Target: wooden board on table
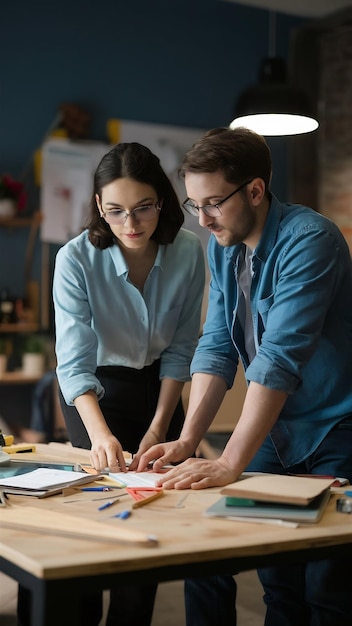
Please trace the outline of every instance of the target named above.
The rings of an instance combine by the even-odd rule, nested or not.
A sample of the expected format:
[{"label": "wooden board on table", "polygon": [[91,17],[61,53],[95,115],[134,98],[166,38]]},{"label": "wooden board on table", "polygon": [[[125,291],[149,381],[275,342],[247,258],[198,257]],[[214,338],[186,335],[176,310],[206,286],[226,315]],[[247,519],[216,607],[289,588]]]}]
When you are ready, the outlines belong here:
[{"label": "wooden board on table", "polygon": [[9,507],[1,510],[0,519],[0,526],[19,529],[60,536],[94,540],[94,541],[123,542],[135,543],[147,546],[156,546],[158,543],[156,537],[148,535],[139,531],[135,531],[122,526],[117,522],[118,526],[107,525],[102,522],[86,519],[82,522],[82,518],[58,512],[30,507],[25,507],[25,516],[22,508],[11,508]]}]

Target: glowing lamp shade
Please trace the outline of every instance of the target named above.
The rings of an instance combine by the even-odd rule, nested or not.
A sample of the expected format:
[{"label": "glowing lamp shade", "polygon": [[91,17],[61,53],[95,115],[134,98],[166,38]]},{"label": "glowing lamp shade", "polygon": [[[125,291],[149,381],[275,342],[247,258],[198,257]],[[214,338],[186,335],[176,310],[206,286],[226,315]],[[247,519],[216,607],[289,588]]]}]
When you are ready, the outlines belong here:
[{"label": "glowing lamp shade", "polygon": [[260,134],[269,136],[282,135],[292,135],[312,132],[317,129],[319,125],[312,113],[312,107],[306,94],[302,91],[295,88],[286,82],[286,73],[284,61],[280,58],[266,58],[263,62],[261,67],[259,84],[251,87],[241,94],[236,104],[235,111],[235,117],[230,125],[231,130],[242,125]]}]

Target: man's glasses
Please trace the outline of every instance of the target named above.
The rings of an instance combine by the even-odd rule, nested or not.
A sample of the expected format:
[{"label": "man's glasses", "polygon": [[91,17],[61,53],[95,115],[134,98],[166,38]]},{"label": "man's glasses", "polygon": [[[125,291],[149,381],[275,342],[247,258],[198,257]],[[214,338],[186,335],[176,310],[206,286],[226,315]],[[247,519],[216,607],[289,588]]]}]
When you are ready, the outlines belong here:
[{"label": "man's glasses", "polygon": [[156,204],[137,207],[130,212],[128,212],[122,209],[113,209],[105,211],[106,212],[102,211],[102,214],[107,223],[114,225],[120,224],[124,224],[129,217],[134,219],[138,222],[147,221],[153,220],[156,216],[157,212],[161,210],[157,203]]},{"label": "man's glasses", "polygon": [[254,179],[251,179],[242,184],[221,201],[215,204],[209,204],[202,207],[196,205],[188,198],[183,202],[182,207],[190,214],[196,217],[199,217],[199,212],[201,211],[205,214],[210,217],[216,217],[222,215],[220,207],[229,199],[251,182]]}]

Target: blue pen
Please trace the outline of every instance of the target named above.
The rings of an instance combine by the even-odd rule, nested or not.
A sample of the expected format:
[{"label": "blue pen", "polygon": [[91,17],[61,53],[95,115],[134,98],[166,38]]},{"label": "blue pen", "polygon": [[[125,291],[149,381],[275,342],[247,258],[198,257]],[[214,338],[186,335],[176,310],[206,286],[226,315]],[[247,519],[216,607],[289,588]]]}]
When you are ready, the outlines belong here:
[{"label": "blue pen", "polygon": [[81,491],[85,491],[89,492],[93,491],[93,492],[97,491],[99,492],[103,491],[104,492],[112,491],[112,488],[106,486],[104,487],[90,487],[82,488]]},{"label": "blue pen", "polygon": [[98,507],[98,511],[104,510],[104,509],[108,508],[117,502],[119,501],[117,500],[111,500]]},{"label": "blue pen", "polygon": [[114,517],[119,518],[123,520],[128,518],[131,514],[131,511],[127,510],[126,510],[124,511],[123,511],[118,514],[113,516]]},{"label": "blue pen", "polygon": [[348,491],[344,491],[344,495],[352,497],[352,490],[346,490]]}]

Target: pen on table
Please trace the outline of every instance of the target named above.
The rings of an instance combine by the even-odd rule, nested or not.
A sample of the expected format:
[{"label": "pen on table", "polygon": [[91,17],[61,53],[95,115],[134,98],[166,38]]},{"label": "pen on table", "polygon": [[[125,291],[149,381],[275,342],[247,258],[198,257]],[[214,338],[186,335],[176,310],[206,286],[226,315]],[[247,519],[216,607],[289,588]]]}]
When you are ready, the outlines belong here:
[{"label": "pen on table", "polygon": [[105,510],[107,508],[108,508],[114,504],[119,500],[117,499],[115,500],[110,500],[99,507],[98,506],[98,511]]},{"label": "pen on table", "polygon": [[106,492],[111,491],[114,489],[120,489],[120,487],[112,487],[106,486],[104,487],[91,487],[81,488],[81,491],[88,492],[92,492],[96,491],[101,492],[101,491]]},{"label": "pen on table", "polygon": [[113,516],[113,517],[122,519],[122,520],[126,519],[131,516],[131,511],[129,510],[125,510]]},{"label": "pen on table", "polygon": [[274,518],[262,518],[235,516],[228,516],[228,519],[236,521],[263,524],[272,524],[284,527],[292,528],[296,528],[300,525],[298,523]]},{"label": "pen on table", "polygon": [[179,499],[175,505],[175,508],[184,508],[184,502],[188,496],[188,494],[185,494]]},{"label": "pen on table", "polygon": [[103,500],[112,498],[117,501],[122,497],[129,494],[125,493],[119,493],[119,494],[115,496],[110,494],[106,496],[100,497],[92,498],[88,500],[83,500],[80,498],[76,499],[72,499],[64,501],[63,504],[69,504],[78,502],[99,501],[101,502]]},{"label": "pen on table", "polygon": [[109,495],[109,496],[94,498],[92,498],[92,501],[101,501],[106,499],[109,498],[111,499],[112,498],[115,500],[113,501],[118,501],[119,499],[125,495],[129,495],[126,493],[122,493],[124,494],[119,494],[115,496]]}]

